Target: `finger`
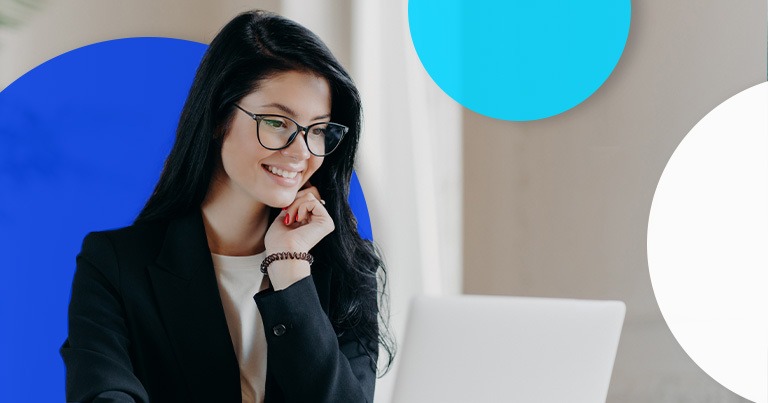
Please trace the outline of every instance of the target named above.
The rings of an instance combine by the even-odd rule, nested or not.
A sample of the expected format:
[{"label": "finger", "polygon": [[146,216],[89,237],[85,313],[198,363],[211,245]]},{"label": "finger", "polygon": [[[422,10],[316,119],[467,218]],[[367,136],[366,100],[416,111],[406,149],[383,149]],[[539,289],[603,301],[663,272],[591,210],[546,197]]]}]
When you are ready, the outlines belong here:
[{"label": "finger", "polygon": [[312,187],[297,193],[297,197],[294,201],[288,208],[288,210],[291,215],[293,221],[301,221],[305,219],[305,216],[303,215],[299,218],[298,211],[298,206],[308,201],[315,201],[319,200],[318,193],[316,188]]},{"label": "finger", "polygon": [[292,217],[288,208],[284,208],[276,217],[274,221],[275,222],[281,222],[286,225],[288,225],[292,223]]},{"label": "finger", "polygon": [[311,216],[327,216],[328,214],[324,207],[317,198],[311,195],[303,202],[298,206],[297,213],[297,220],[302,222],[307,219]]},{"label": "finger", "polygon": [[308,187],[297,192],[297,196],[296,198],[298,199],[305,196],[305,195],[310,194],[314,195],[315,198],[319,200],[322,199],[318,190],[316,187],[312,186],[313,187]]},{"label": "finger", "polygon": [[287,211],[291,218],[290,217],[289,223],[292,222],[297,221],[297,215],[298,206],[303,202],[312,198],[316,198],[317,189],[313,187],[299,191],[296,196],[293,202],[284,208],[284,211]]}]

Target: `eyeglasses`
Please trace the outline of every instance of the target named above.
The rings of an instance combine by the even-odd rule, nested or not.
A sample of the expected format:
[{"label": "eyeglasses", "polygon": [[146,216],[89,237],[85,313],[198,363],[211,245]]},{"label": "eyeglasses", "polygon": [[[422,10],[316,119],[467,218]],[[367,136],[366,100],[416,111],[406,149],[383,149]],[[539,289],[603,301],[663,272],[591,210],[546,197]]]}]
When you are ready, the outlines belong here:
[{"label": "eyeglasses", "polygon": [[330,122],[322,122],[313,124],[306,127],[300,125],[292,119],[281,115],[269,114],[255,114],[244,109],[238,105],[233,104],[239,109],[247,114],[257,122],[257,137],[261,145],[270,150],[280,150],[288,147],[302,130],[305,134],[304,138],[308,149],[313,155],[321,157],[327,156],[337,148],[349,128],[343,125]]}]

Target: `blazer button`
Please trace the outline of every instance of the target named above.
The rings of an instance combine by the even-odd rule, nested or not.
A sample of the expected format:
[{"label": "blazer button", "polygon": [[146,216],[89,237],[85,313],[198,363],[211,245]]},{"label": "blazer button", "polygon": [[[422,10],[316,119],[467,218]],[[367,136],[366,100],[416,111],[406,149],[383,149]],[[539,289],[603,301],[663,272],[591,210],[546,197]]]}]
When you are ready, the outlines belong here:
[{"label": "blazer button", "polygon": [[275,336],[281,336],[285,334],[286,332],[286,326],[282,324],[278,324],[273,327],[273,332]]}]

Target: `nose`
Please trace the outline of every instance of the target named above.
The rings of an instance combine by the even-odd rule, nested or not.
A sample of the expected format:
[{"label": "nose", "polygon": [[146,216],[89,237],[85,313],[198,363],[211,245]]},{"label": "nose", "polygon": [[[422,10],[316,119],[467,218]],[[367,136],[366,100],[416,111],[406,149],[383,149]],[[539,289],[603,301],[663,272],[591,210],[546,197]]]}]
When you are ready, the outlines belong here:
[{"label": "nose", "polygon": [[281,150],[281,153],[286,156],[292,158],[296,160],[303,160],[307,159],[312,155],[309,151],[305,139],[306,131],[301,129],[289,146]]}]

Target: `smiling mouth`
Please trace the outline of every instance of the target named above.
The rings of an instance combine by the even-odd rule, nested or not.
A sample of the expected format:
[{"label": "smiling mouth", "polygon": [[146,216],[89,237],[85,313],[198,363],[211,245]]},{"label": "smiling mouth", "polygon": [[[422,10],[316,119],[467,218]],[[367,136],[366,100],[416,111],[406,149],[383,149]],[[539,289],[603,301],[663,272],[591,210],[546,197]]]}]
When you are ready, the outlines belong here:
[{"label": "smiling mouth", "polygon": [[300,173],[304,171],[295,172],[297,171],[286,171],[278,168],[263,164],[262,166],[269,172],[277,176],[288,179],[293,179]]}]

